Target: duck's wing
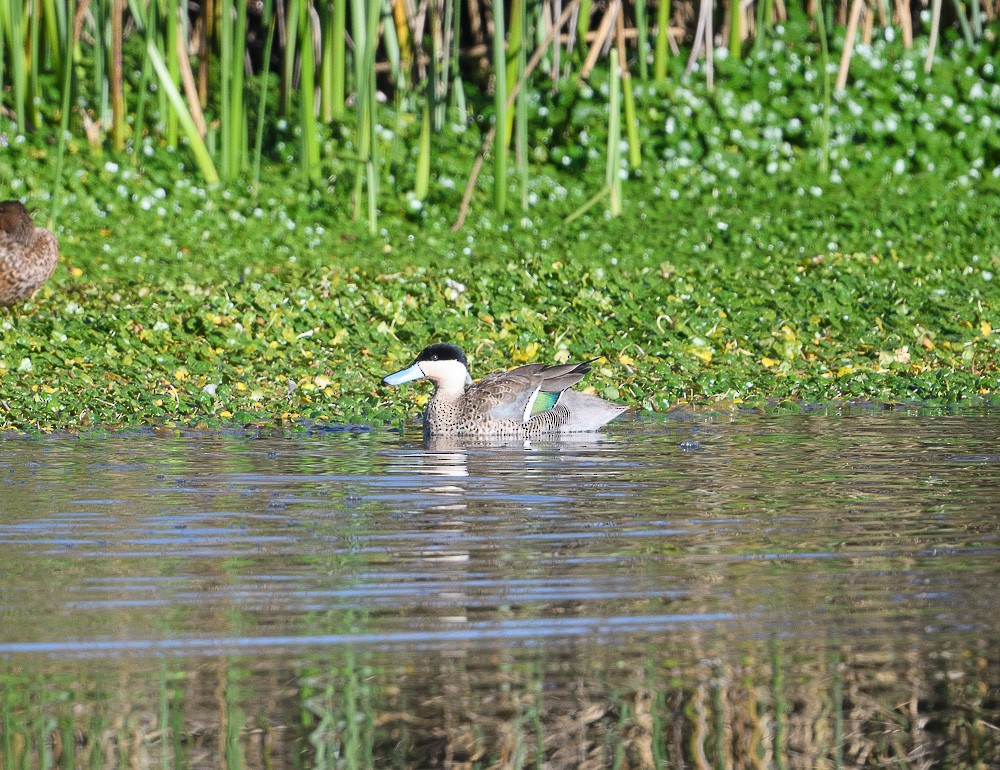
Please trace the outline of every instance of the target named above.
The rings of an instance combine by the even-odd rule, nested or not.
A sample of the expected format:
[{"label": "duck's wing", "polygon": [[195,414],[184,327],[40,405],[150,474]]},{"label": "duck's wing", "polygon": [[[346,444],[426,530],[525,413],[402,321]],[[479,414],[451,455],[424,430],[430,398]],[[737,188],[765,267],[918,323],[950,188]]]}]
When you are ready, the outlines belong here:
[{"label": "duck's wing", "polygon": [[523,424],[536,415],[553,408],[557,403],[562,392],[577,384],[590,369],[589,361],[587,363],[550,366],[531,364],[508,371],[491,374],[473,385],[466,397],[474,397],[493,419],[514,421]]},{"label": "duck's wing", "polygon": [[0,231],[0,306],[10,306],[31,295],[45,281],[53,274],[58,258],[58,245],[55,236],[46,229],[36,228],[32,237],[26,246],[9,233]]}]

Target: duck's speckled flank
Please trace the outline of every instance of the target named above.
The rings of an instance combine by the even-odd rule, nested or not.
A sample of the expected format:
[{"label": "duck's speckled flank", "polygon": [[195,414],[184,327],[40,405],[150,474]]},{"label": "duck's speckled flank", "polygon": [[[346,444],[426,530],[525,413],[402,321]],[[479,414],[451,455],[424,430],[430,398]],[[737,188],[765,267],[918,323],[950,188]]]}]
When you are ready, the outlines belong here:
[{"label": "duck's speckled flank", "polygon": [[597,397],[572,389],[590,370],[589,362],[551,366],[529,364],[504,372],[496,372],[475,383],[470,379],[465,353],[452,343],[436,343],[425,347],[411,366],[386,376],[382,383],[396,385],[426,377],[434,383],[435,390],[425,412],[424,431],[426,436],[473,436],[524,439],[548,434],[595,431],[629,409],[625,406],[611,403]]},{"label": "duck's speckled flank", "polygon": [[0,205],[0,306],[8,307],[30,296],[53,274],[58,258],[58,246],[55,236],[46,229],[35,227],[28,210],[18,201],[2,201]]}]

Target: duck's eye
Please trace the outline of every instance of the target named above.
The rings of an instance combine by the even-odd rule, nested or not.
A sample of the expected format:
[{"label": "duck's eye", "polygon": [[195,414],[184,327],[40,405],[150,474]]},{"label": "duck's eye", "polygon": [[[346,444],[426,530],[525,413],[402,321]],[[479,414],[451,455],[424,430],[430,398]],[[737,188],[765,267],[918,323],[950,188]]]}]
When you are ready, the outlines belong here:
[{"label": "duck's eye", "polygon": [[439,358],[438,355],[432,355],[431,358],[432,361],[436,361],[440,359]]}]

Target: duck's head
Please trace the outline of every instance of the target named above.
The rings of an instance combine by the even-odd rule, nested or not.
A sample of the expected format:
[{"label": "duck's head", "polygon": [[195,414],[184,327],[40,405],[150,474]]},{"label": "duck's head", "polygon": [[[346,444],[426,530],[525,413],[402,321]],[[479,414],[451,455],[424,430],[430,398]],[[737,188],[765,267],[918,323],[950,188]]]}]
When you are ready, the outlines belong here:
[{"label": "duck's head", "polygon": [[467,360],[463,351],[455,345],[448,343],[435,343],[424,348],[411,366],[386,376],[382,381],[386,385],[398,385],[421,378],[428,378],[440,392],[462,394],[472,381],[467,368]]},{"label": "duck's head", "polygon": [[34,232],[34,223],[28,210],[20,201],[10,200],[0,202],[0,232],[4,232],[11,236],[17,243],[28,244]]}]

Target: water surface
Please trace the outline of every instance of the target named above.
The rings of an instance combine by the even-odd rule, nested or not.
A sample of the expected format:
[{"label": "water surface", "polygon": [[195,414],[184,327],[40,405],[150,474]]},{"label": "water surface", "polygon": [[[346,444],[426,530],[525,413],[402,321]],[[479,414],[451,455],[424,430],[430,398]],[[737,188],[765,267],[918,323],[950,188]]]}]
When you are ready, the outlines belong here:
[{"label": "water surface", "polygon": [[0,439],[0,764],[7,766],[316,766],[777,767],[1000,764],[1000,416],[849,409],[793,415],[719,417],[679,413],[668,419],[621,421],[604,434],[565,441],[496,444],[420,441],[419,433],[318,431],[293,434],[166,432]]}]

